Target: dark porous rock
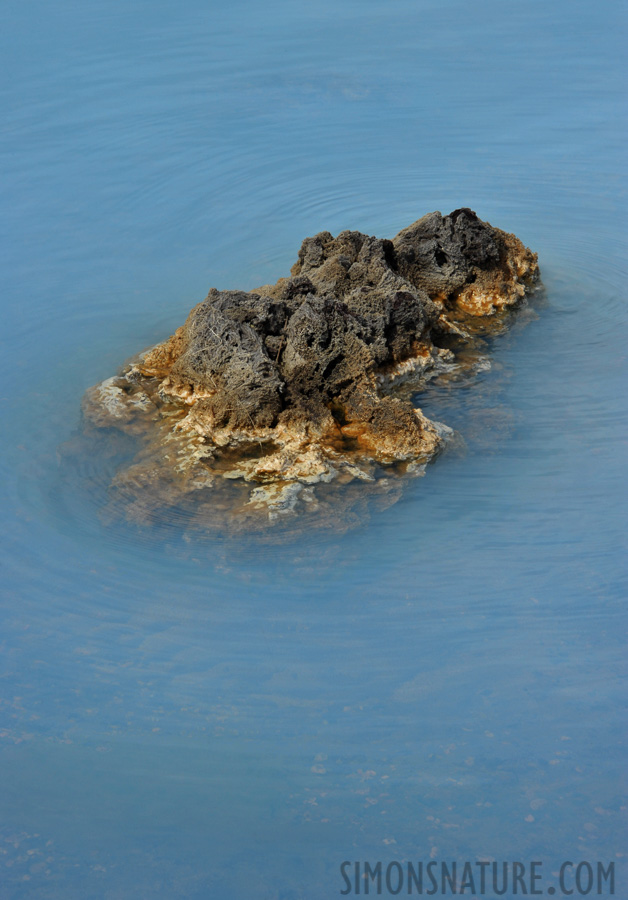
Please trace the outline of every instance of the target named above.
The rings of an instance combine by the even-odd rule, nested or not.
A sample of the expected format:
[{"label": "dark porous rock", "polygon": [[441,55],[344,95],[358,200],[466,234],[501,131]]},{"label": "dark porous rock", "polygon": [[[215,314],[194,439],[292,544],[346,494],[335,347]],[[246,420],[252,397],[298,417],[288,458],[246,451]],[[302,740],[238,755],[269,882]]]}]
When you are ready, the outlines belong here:
[{"label": "dark porous rock", "polygon": [[[211,290],[171,338],[134,358],[118,375],[88,390],[83,401],[86,434],[113,428],[141,437],[142,445],[133,463],[116,474],[111,491],[129,518],[146,523],[171,509],[185,507],[204,522],[245,529],[297,512],[328,522],[333,508],[355,509],[355,497],[398,495],[394,480],[408,473],[422,474],[424,464],[438,452],[450,429],[426,418],[407,392],[395,394],[394,384],[410,378],[415,394],[428,379],[464,366],[464,352],[487,322],[498,321],[503,310],[519,305],[538,280],[537,258],[518,239],[483,222],[470,209],[459,209],[447,216],[432,212],[399,233],[391,242],[348,230],[335,237],[326,231],[304,240],[289,277],[251,292]],[[330,490],[334,486],[353,484],[351,491]]]}]

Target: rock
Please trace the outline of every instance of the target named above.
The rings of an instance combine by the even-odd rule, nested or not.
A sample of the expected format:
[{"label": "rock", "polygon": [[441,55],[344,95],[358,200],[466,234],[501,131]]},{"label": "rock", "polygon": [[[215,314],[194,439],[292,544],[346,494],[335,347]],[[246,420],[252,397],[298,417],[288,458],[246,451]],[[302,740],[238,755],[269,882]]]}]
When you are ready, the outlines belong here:
[{"label": "rock", "polygon": [[[519,303],[538,280],[537,257],[516,238],[483,222],[470,209],[459,209],[445,217],[434,211],[387,241],[348,230],[334,237],[326,231],[304,240],[289,277],[251,292],[211,290],[172,337],[131,361],[118,375],[87,391],[83,404],[86,431],[113,428],[142,437],[143,445],[133,463],[117,475],[113,485],[132,519],[151,518],[182,503],[195,504],[205,517],[213,505],[244,522],[274,521],[298,514],[318,515],[331,504],[314,486],[355,483],[364,492],[384,493],[391,481],[389,466],[397,466],[422,475],[425,463],[438,452],[450,429],[428,420],[407,396],[392,396],[391,385],[408,378],[416,388],[428,378],[461,365],[461,348],[472,343],[483,324]],[[238,488],[230,505],[223,492],[236,483]]]}]

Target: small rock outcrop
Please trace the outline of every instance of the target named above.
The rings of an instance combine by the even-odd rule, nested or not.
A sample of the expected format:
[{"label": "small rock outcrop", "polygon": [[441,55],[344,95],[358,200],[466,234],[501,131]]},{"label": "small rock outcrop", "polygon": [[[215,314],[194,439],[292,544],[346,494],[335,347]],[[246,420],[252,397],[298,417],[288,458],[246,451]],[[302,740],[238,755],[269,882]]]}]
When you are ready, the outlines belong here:
[{"label": "small rock outcrop", "polygon": [[183,504],[205,521],[230,519],[243,528],[258,526],[296,511],[328,514],[334,504],[325,485],[354,485],[339,503],[349,509],[362,492],[394,498],[388,471],[421,473],[425,463],[437,453],[450,429],[427,419],[411,400],[394,395],[393,385],[401,378],[412,378],[418,391],[426,379],[460,365],[455,349],[467,345],[486,323],[520,302],[538,280],[537,257],[516,238],[482,221],[470,209],[460,209],[446,216],[431,212],[388,241],[347,230],[335,237],[326,231],[304,240],[290,276],[251,292],[212,289],[171,338],[132,359],[117,375],[88,390],[83,401],[85,430],[92,435],[114,428],[141,439],[136,458],[116,475],[110,490],[129,518],[143,523]]}]

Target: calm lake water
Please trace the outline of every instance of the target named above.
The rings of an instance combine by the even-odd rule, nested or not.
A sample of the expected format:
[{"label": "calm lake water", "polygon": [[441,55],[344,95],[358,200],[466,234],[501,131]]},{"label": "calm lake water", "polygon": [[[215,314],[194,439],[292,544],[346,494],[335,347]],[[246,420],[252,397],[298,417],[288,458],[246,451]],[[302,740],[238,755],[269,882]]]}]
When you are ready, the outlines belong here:
[{"label": "calm lake water", "polygon": [[[0,778],[0,896],[3,900],[322,899],[340,895],[342,861],[540,860],[546,887],[564,860],[616,863],[616,896],[628,896],[625,863],[626,613],[625,608],[626,302],[625,9],[613,0],[321,2],[149,2],[5,2],[0,11],[3,335],[1,405],[3,420]],[[270,548],[253,539],[185,541],[177,523],[150,533],[104,526],[98,516],[102,496],[60,470],[57,453],[77,430],[81,395],[131,354],[171,333],[210,286],[251,288],[286,274],[305,235],[351,228],[388,238],[426,212],[463,206],[519,237],[539,254],[546,291],[490,349],[492,368],[458,391],[431,390],[420,402],[427,414],[456,428],[465,445],[442,455],[396,504],[343,536],[318,533]]]}]

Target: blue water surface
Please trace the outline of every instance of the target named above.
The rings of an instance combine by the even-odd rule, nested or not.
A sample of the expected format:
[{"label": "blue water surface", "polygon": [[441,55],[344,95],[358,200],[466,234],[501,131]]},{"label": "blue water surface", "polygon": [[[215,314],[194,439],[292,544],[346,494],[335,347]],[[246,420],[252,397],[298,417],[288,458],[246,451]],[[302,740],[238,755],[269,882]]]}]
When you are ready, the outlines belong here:
[{"label": "blue water surface", "polygon": [[[0,896],[3,900],[324,899],[340,895],[342,861],[541,860],[545,890],[565,860],[615,863],[617,896],[626,896],[626,614],[625,610],[626,302],[625,6],[612,0],[398,0],[167,2],[5,0],[0,10],[2,368],[0,758]],[[81,394],[137,351],[169,335],[209,288],[251,288],[286,275],[304,236],[349,228],[388,238],[426,212],[463,206],[519,237],[539,255],[546,292],[490,350],[493,367],[457,393],[427,392],[423,411],[455,427],[467,450],[445,453],[395,504],[344,535],[317,533],[271,547],[253,538],[184,541],[176,523],[153,532],[106,526],[98,516],[101,499],[60,475],[58,449],[78,429]]]}]

